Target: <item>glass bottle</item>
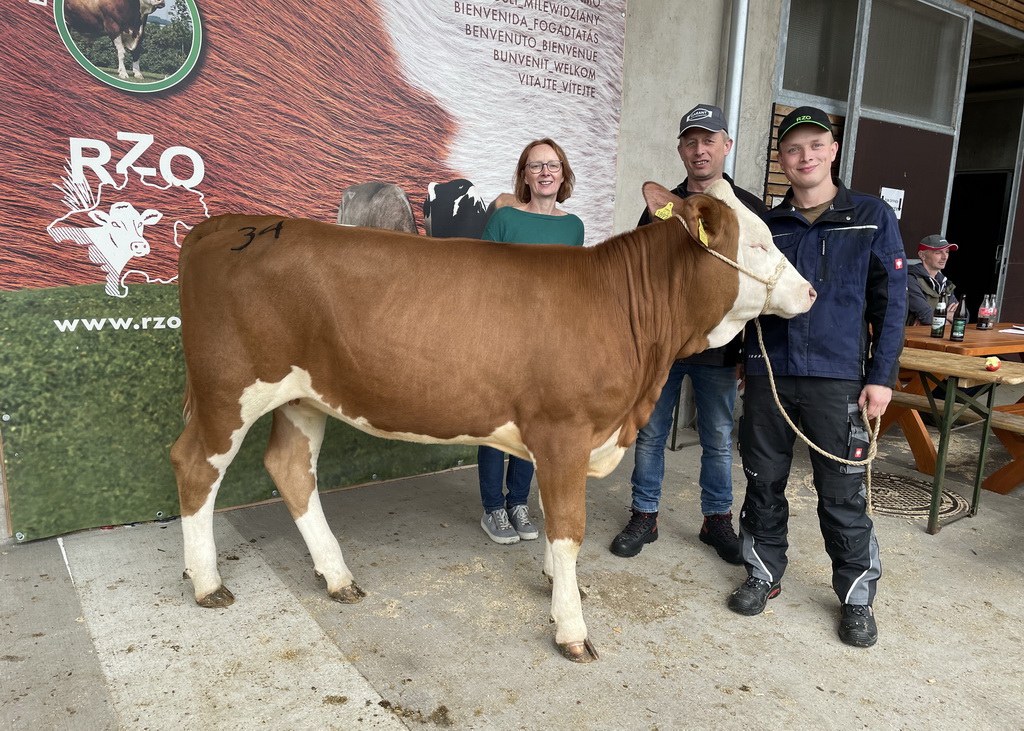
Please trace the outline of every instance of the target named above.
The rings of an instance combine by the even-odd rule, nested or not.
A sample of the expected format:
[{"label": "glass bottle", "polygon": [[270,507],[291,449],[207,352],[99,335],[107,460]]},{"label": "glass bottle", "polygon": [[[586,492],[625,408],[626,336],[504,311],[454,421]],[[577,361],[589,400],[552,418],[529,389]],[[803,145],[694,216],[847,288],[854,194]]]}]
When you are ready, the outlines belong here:
[{"label": "glass bottle", "polygon": [[930,336],[936,338],[942,338],[945,336],[946,316],[946,300],[944,290],[939,293],[939,297],[934,310]]},{"label": "glass bottle", "polygon": [[966,298],[961,296],[959,304],[956,309],[951,330],[950,340],[956,342],[962,342],[964,339],[964,335],[969,318],[969,313],[966,304]]},{"label": "glass bottle", "polygon": [[991,328],[991,322],[990,318],[991,308],[991,295],[984,295],[982,302],[979,308],[978,316],[976,322],[976,329],[983,330],[987,330]]}]

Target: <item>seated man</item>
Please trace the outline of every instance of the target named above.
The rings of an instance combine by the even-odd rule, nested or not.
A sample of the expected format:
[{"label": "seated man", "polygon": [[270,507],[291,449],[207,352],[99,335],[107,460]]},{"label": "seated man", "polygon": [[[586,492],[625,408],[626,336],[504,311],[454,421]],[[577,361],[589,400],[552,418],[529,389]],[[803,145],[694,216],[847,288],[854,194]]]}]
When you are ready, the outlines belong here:
[{"label": "seated man", "polygon": [[926,236],[919,244],[918,255],[921,261],[908,269],[908,306],[907,325],[931,325],[936,305],[941,295],[947,298],[947,320],[951,320],[955,312],[958,301],[953,292],[956,286],[941,273],[948,260],[949,252],[958,250],[958,245],[949,242],[939,235]]}]

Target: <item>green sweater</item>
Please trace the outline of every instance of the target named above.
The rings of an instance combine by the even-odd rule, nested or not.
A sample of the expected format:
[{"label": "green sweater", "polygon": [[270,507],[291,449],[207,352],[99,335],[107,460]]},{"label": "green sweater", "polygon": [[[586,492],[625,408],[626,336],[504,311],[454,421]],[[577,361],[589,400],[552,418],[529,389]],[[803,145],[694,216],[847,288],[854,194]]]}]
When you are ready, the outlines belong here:
[{"label": "green sweater", "polygon": [[537,244],[562,244],[580,246],[584,244],[584,223],[574,214],[555,216],[522,211],[510,206],[506,206],[495,211],[490,218],[482,235],[482,239],[497,242]]}]

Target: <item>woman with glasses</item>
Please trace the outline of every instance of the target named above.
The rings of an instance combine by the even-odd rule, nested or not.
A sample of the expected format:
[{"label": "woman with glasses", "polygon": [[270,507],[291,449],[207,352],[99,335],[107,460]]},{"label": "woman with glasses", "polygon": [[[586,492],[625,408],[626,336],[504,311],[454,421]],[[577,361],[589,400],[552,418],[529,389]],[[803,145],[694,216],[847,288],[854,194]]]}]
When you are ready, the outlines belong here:
[{"label": "woman with glasses", "polygon": [[[529,143],[521,153],[513,179],[516,203],[497,209],[491,216],[482,235],[483,240],[510,243],[584,245],[584,225],[579,217],[559,209],[557,205],[570,197],[576,179],[561,147],[548,137]],[[530,520],[527,501],[534,468],[532,462],[510,455],[505,479],[506,495],[502,483],[505,453],[492,447],[480,446],[478,454],[480,489],[484,512],[480,525],[492,540],[500,544],[509,544],[538,538],[539,531]]]}]

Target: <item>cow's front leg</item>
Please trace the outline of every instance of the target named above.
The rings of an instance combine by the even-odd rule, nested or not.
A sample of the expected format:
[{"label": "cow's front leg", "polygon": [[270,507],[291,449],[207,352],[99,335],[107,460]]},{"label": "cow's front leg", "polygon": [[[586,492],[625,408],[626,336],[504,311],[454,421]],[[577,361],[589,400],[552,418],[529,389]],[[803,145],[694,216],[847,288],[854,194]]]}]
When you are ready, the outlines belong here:
[{"label": "cow's front leg", "polygon": [[547,447],[534,453],[536,459],[538,485],[543,502],[546,537],[544,571],[552,581],[551,615],[556,625],[555,642],[564,656],[576,662],[586,663],[598,658],[598,653],[589,639],[582,611],[581,597],[576,574],[576,563],[585,530],[585,499],[587,454],[581,450],[555,450],[549,442]]},{"label": "cow's front leg", "polygon": [[117,35],[112,40],[116,50],[118,59],[118,77],[123,80],[128,80],[128,75],[125,64],[125,60],[126,54],[130,51],[126,47],[123,40],[123,35]]},{"label": "cow's front leg", "polygon": [[353,577],[343,558],[339,543],[330,529],[323,512],[317,488],[317,461],[324,434],[326,417],[323,413],[309,406],[292,402],[274,410],[271,435],[264,459],[264,463],[272,477],[308,548],[313,561],[315,574],[326,579],[329,596],[337,602],[352,603],[360,601],[366,594],[353,582]]}]

